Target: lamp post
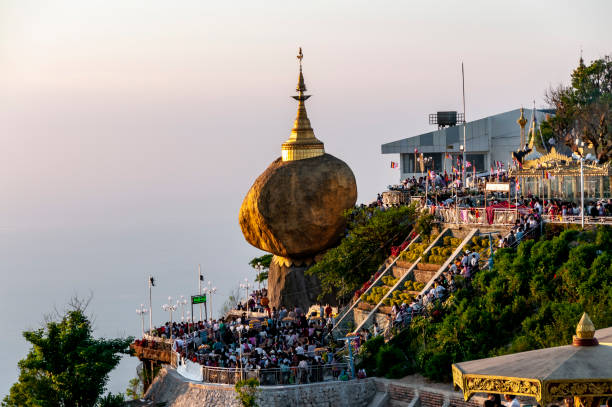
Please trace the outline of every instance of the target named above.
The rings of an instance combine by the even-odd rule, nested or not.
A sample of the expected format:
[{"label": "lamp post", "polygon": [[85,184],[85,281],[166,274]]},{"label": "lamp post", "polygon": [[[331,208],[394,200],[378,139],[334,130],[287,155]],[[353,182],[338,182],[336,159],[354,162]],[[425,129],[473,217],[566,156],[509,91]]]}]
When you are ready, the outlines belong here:
[{"label": "lamp post", "polygon": [[584,230],[584,182],[583,163],[584,159],[583,154],[584,150],[584,142],[577,137],[575,140],[575,143],[577,147],[577,154],[579,158],[580,162],[580,178],[581,200],[581,226]]},{"label": "lamp post", "polygon": [[187,305],[188,302],[186,298],[182,295],[181,294],[179,302],[177,303],[180,305],[181,309],[181,321],[184,322],[185,318],[185,312],[184,308],[186,304]]},{"label": "lamp post", "polygon": [[264,267],[261,263],[259,261],[255,267],[258,272],[257,274],[258,286],[258,290],[261,290],[261,273],[264,268]]},{"label": "lamp post", "polygon": [[217,288],[215,287],[211,287],[211,281],[208,281],[208,288],[204,289],[207,294],[207,301],[209,302],[210,306],[210,319],[212,322],[213,318],[212,297],[212,295],[216,293],[217,292]]},{"label": "lamp post", "polygon": [[168,296],[168,304],[166,304],[162,305],[162,309],[165,311],[169,312],[170,320],[170,326],[169,339],[172,339],[172,327],[173,323],[172,314],[177,309],[178,305],[178,300],[176,304],[172,304],[172,297]]},{"label": "lamp post", "polygon": [[[460,145],[460,150],[462,154],[461,173],[461,179],[462,187],[465,188],[465,158],[466,160],[465,153],[465,148],[463,144]],[[465,130],[464,132],[464,139],[465,137]],[[464,131],[465,129],[465,123],[464,125]]]},{"label": "lamp post", "polygon": [[245,283],[240,284],[240,288],[245,290],[246,301],[247,309],[247,315],[249,312],[249,305],[248,290],[253,286],[248,282],[248,278],[246,278],[244,279]]},{"label": "lamp post", "polygon": [[135,313],[141,317],[142,329],[142,334],[144,338],[145,329],[144,328],[144,318],[147,313],[148,313],[148,309],[146,308],[145,308],[144,304],[140,304],[140,308],[137,308]]}]

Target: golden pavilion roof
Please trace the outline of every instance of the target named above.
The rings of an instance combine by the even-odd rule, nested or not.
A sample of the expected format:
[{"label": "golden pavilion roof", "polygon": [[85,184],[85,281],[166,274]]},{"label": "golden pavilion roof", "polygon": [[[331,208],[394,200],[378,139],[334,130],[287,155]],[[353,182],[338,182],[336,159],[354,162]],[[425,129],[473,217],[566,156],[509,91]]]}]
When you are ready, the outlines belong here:
[{"label": "golden pavilion roof", "polygon": [[281,145],[282,161],[292,161],[316,157],[325,154],[324,147],[324,143],[316,138],[306,111],[305,102],[310,96],[305,94],[306,88],[302,68],[302,62],[303,56],[301,46],[297,57],[299,64],[299,74],[298,83],[296,89],[298,95],[292,97],[298,101],[298,106],[297,115],[289,139]]}]

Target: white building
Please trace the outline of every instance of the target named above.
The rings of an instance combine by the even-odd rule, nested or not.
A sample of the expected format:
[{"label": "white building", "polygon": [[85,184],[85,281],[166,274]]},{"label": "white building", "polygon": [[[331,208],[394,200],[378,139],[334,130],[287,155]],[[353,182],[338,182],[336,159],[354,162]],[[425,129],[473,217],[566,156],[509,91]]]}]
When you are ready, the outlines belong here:
[{"label": "white building", "polygon": [[[495,165],[496,161],[502,162],[505,169],[512,160],[511,153],[519,149],[520,141],[520,126],[516,123],[520,116],[520,108],[466,123],[466,160],[476,167],[476,172],[485,172]],[[463,123],[434,131],[388,143],[382,144],[381,149],[382,154],[399,154],[400,174],[400,180],[410,177],[423,175],[418,160],[415,170],[415,149],[425,157],[432,157],[425,169],[442,173],[446,170],[450,174],[453,166],[457,169],[457,157],[462,156],[463,138]],[[536,122],[541,123],[551,111],[536,109]],[[533,109],[524,109],[524,115],[530,122],[527,128],[531,127],[531,122],[533,118]]]}]

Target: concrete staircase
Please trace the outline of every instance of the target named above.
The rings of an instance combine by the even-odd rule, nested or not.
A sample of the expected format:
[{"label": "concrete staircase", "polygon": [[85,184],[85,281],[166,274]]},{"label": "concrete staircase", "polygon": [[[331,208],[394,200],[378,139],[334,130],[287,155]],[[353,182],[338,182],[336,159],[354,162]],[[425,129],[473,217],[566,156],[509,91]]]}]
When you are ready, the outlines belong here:
[{"label": "concrete staircase", "polygon": [[[332,330],[333,337],[338,338],[342,337],[354,329],[355,323],[355,312],[361,301],[360,297],[349,306],[348,306],[340,313]],[[388,275],[395,270],[397,260],[401,257],[401,252],[398,256],[391,260],[388,258],[379,269],[380,273],[378,278],[375,280],[370,288],[363,293],[367,294],[370,292],[372,287],[382,283],[382,278]],[[409,243],[405,249],[402,252],[409,250],[412,244],[419,242],[421,238],[418,233]],[[412,230],[404,241],[408,241],[413,231]]]},{"label": "concrete staircase", "polygon": [[[429,289],[437,278],[448,268],[450,264],[461,252],[465,246],[478,231],[478,229],[471,229],[465,234],[460,230],[445,228],[438,236],[426,249],[420,257],[408,268],[404,265],[400,263],[397,267],[404,270],[398,270],[395,274],[398,279],[395,285],[388,291],[374,308],[364,316],[355,311],[357,326],[355,330],[368,329],[372,326],[375,320],[380,328],[384,329],[389,325],[388,313],[383,304],[396,290],[402,290],[406,281],[411,280],[420,282],[425,284],[424,288],[418,292],[413,291],[409,293],[414,296],[421,294]],[[428,264],[421,264],[423,257],[439,244],[445,236],[459,237],[463,234],[463,239],[441,266]]]}]

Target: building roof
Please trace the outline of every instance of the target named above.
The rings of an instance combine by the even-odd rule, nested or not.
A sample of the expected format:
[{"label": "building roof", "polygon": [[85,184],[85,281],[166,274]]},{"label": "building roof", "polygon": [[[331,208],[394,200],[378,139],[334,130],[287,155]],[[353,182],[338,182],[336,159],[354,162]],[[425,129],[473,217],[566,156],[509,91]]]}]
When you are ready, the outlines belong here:
[{"label": "building roof", "polygon": [[[419,152],[438,152],[442,150],[459,151],[459,145],[463,143],[463,126],[459,125],[440,129],[391,142],[382,144],[381,149],[382,154],[410,153],[414,151],[414,148],[418,148]],[[487,131],[488,122],[504,121],[508,120],[511,125],[516,127],[516,136],[513,132],[507,136],[511,137],[518,136],[520,130],[516,123],[516,118],[521,115],[519,108],[486,117],[466,123],[466,138],[470,147],[470,140],[474,141]],[[433,142],[434,136],[445,136],[446,141],[445,145],[438,144],[436,147]],[[535,109],[542,114],[554,113],[554,110],[548,109]],[[487,148],[481,148],[477,145],[467,151],[481,151],[489,149],[487,143]],[[446,147],[453,145],[453,148]]]}]

